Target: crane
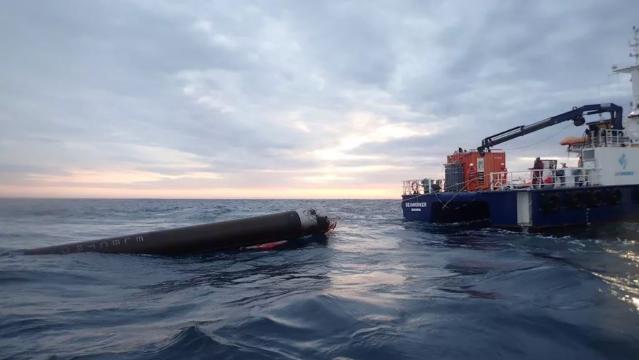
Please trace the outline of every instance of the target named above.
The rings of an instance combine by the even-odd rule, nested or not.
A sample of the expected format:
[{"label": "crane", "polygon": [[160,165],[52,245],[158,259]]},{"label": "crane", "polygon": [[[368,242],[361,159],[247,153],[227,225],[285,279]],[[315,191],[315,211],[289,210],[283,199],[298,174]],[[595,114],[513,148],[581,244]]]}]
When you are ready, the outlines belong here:
[{"label": "crane", "polygon": [[482,145],[476,148],[481,155],[492,147],[505,142],[528,134],[563,122],[572,120],[575,126],[580,126],[585,124],[585,115],[589,115],[605,113],[610,113],[610,119],[589,123],[594,124],[611,123],[613,129],[619,130],[623,130],[622,119],[622,115],[623,111],[622,107],[612,103],[605,104],[594,104],[575,107],[571,110],[528,125],[521,125],[499,133],[487,137],[482,140]]}]

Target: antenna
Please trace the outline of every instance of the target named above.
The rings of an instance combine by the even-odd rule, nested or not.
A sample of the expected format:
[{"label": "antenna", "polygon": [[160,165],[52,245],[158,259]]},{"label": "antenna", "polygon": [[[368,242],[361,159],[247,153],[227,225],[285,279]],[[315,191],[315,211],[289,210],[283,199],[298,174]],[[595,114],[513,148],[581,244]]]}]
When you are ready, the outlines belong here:
[{"label": "antenna", "polygon": [[633,30],[634,34],[633,38],[629,43],[629,44],[631,51],[629,55],[630,57],[634,57],[635,59],[636,65],[639,65],[639,29],[637,26],[633,26]]}]

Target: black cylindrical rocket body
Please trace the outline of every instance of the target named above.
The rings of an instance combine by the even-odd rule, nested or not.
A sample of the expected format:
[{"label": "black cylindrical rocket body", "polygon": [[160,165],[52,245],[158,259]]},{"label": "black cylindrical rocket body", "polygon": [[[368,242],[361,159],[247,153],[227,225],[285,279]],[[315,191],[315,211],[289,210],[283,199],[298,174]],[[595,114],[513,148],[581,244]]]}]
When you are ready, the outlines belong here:
[{"label": "black cylindrical rocket body", "polygon": [[317,215],[313,209],[306,211],[291,211],[249,218],[164,230],[141,233],[118,237],[24,250],[25,254],[62,254],[83,252],[177,255],[189,253],[236,249],[259,244],[284,240],[292,240],[306,235],[326,233],[332,225],[326,217]]}]

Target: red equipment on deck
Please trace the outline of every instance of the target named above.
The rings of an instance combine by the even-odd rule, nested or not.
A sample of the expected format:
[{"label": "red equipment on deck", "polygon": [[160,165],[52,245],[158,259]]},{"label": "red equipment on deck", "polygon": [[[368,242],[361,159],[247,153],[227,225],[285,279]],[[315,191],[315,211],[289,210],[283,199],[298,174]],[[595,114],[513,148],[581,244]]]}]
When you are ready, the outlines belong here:
[{"label": "red equipment on deck", "polygon": [[[455,151],[454,154],[447,156],[447,164],[445,165],[447,170],[447,180],[449,179],[448,173],[451,173],[450,178],[455,180],[446,182],[447,191],[451,190],[456,191],[481,191],[490,190],[490,173],[500,173],[502,180],[506,175],[506,156],[505,152],[498,150],[487,152],[483,154],[475,150],[469,151]],[[457,172],[457,176],[453,176],[453,172]]]}]

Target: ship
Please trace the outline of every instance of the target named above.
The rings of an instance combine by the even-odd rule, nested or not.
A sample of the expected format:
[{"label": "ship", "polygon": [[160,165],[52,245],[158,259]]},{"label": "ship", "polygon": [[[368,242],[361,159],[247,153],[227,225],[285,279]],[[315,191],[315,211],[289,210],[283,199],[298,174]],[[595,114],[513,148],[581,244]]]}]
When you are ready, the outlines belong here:
[{"label": "ship", "polygon": [[[591,104],[574,107],[567,111],[527,125],[518,126],[484,138],[479,147],[470,150],[459,148],[447,156],[442,179],[423,178],[403,181],[402,210],[405,219],[430,223],[480,223],[495,227],[531,231],[639,219],[639,28],[633,26],[634,36],[630,44],[635,65],[612,68],[615,73],[630,74],[632,89],[631,111],[624,119],[622,107],[613,103]],[[570,122],[579,127],[584,127],[582,135],[563,138],[560,144],[579,161],[575,166],[569,166],[556,160],[537,157],[530,168],[510,172],[506,166],[506,152],[494,147],[509,141],[555,125]]]}]

